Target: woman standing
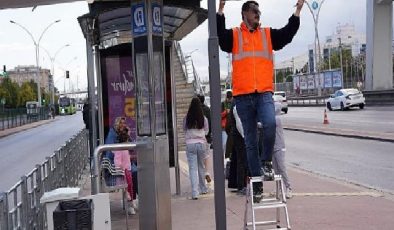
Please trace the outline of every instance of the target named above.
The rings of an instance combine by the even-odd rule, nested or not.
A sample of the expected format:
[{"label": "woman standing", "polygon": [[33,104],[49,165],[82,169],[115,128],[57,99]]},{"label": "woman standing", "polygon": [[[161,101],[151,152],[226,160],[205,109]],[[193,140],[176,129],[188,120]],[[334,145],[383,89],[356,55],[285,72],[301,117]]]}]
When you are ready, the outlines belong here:
[{"label": "woman standing", "polygon": [[186,116],[183,123],[184,125],[186,148],[186,152],[189,168],[189,178],[191,183],[192,191],[192,199],[197,200],[199,194],[206,194],[208,191],[207,187],[205,183],[205,169],[204,162],[206,151],[206,147],[207,143],[205,137],[209,130],[208,121],[204,116],[200,100],[196,97],[194,97],[191,102]]}]

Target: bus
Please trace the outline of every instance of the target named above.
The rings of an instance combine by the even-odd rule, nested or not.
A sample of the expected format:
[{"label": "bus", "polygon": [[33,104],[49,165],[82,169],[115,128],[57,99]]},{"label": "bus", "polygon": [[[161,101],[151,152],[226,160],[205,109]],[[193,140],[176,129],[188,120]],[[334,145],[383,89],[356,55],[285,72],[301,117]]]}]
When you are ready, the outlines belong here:
[{"label": "bus", "polygon": [[59,114],[62,115],[71,115],[76,113],[76,102],[74,98],[62,97],[60,97],[58,102],[59,106]]}]

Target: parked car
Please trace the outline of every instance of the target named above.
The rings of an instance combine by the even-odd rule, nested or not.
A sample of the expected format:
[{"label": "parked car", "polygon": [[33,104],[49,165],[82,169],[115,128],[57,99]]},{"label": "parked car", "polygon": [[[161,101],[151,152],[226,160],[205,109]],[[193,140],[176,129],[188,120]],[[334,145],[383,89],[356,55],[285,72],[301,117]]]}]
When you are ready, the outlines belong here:
[{"label": "parked car", "polygon": [[326,105],[329,110],[339,109],[343,110],[347,109],[351,107],[358,107],[361,109],[363,109],[365,105],[365,99],[362,93],[358,89],[352,88],[348,88],[350,89],[342,89],[338,90],[333,94],[329,96],[331,97],[327,100]]},{"label": "parked car", "polygon": [[288,104],[284,97],[280,95],[273,95],[273,98],[274,102],[279,102],[281,105],[281,110],[285,113],[287,114],[288,110]]}]

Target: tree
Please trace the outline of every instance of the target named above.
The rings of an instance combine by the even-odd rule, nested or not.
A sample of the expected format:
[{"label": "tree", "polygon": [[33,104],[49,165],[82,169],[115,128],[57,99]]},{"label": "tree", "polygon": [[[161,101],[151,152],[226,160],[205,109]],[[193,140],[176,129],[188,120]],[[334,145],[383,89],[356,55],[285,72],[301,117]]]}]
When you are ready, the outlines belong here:
[{"label": "tree", "polygon": [[1,91],[3,95],[0,96],[3,98],[5,98],[6,102],[6,106],[13,107],[15,107],[14,108],[19,106],[19,87],[17,83],[13,82],[8,78],[4,78],[3,81],[0,86],[2,89]]},{"label": "tree", "polygon": [[36,95],[35,97],[34,91],[29,82],[24,82],[21,87],[20,90],[20,98],[19,104],[23,106],[24,105],[25,105],[27,101],[35,101],[36,99]]}]

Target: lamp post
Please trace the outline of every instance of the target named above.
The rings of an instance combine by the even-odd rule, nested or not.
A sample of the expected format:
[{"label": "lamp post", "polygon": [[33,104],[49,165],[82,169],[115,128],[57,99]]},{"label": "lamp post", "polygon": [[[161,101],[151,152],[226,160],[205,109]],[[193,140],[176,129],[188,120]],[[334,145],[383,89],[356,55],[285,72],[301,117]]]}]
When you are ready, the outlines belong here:
[{"label": "lamp post", "polygon": [[[320,10],[325,0],[321,0],[320,5],[317,0],[313,0],[312,5],[311,3],[310,5],[308,1],[305,1],[306,4],[312,15],[314,22],[315,36],[314,47],[315,45],[314,60],[315,66],[314,64],[315,69],[315,73],[317,73],[318,81],[318,96],[321,96],[321,91],[320,72],[320,64],[321,54],[319,37],[318,32],[318,22]],[[316,14],[313,12],[317,11],[317,13]]]},{"label": "lamp post", "polygon": [[342,38],[338,37],[339,47],[340,64],[341,72],[341,87],[344,88],[344,82],[343,67],[343,62],[342,58],[343,60],[342,53],[342,44],[341,39]]},{"label": "lamp post", "polygon": [[54,89],[55,88],[54,85],[54,63],[57,56],[60,52],[62,50],[65,48],[70,46],[70,44],[66,44],[61,47],[55,52],[54,56],[51,56],[49,52],[43,47],[41,47],[47,54],[51,62],[51,69],[52,79],[51,84],[52,84],[50,88],[51,92],[51,104],[53,105],[55,104],[54,95],[55,94]]},{"label": "lamp post", "polygon": [[51,23],[44,29],[39,38],[37,42],[36,40],[32,34],[27,28],[20,24],[12,20],[9,22],[18,26],[24,30],[26,32],[27,32],[33,41],[35,47],[36,67],[36,73],[37,91],[37,95],[38,93],[37,99],[40,107],[41,105],[41,91],[39,75],[40,70],[39,69],[39,45],[42,38],[45,33],[50,27],[56,23],[60,22],[60,20],[57,20]]}]

